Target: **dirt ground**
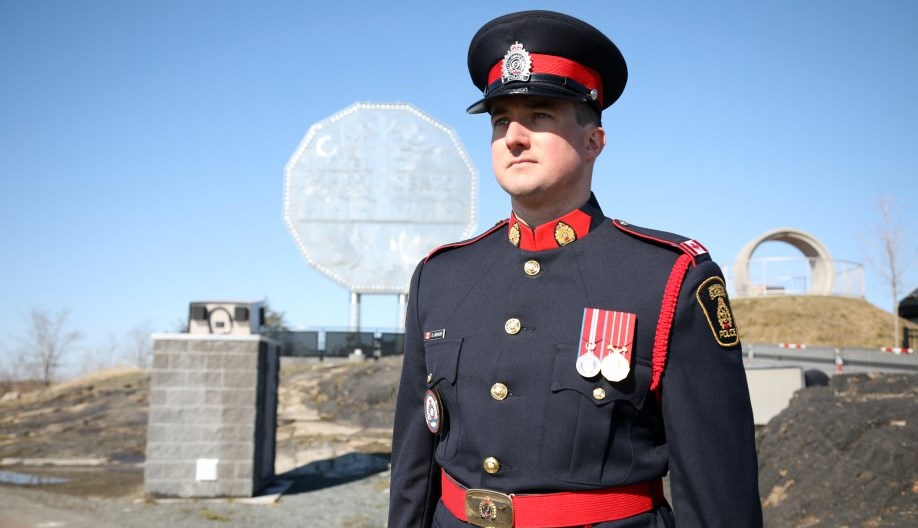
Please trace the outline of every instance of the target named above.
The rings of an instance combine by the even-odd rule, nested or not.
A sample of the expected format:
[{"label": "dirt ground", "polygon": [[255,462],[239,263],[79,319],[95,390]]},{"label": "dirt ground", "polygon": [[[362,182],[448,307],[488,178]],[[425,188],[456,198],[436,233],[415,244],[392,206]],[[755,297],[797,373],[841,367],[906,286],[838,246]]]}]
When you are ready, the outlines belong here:
[{"label": "dirt ground", "polygon": [[[757,432],[762,501],[767,527],[918,527],[918,376],[910,374],[854,375],[835,376],[826,387],[810,387],[797,393],[788,408]],[[65,496],[143,501],[141,465],[146,437],[146,419],[149,376],[142,371],[105,373],[54,388],[18,394],[8,393],[0,404],[0,470],[66,478],[66,483],[17,485],[0,483],[1,487],[28,498],[28,490]],[[392,418],[401,358],[360,362],[332,362],[290,361],[284,358],[279,394],[276,469],[278,474],[320,470],[328,460],[344,460],[350,452],[375,457],[390,452]],[[373,488],[355,488],[354,493],[378,493],[381,483],[374,481]],[[384,508],[384,501],[376,498],[376,508]]]},{"label": "dirt ground", "polygon": [[[149,387],[149,373],[119,370],[99,373],[76,381],[22,393],[8,392],[0,406],[0,470],[69,479],[65,483],[29,484],[30,488],[65,494],[100,497],[143,496],[143,471]],[[391,449],[391,425],[394,414],[394,400],[401,362],[398,358],[361,362],[333,361],[319,362],[284,358],[278,397],[278,420],[275,469],[279,475],[318,461],[332,459],[351,453],[389,453]],[[9,486],[0,477],[0,487]]]},{"label": "dirt ground", "polygon": [[857,374],[834,376],[827,387],[811,387],[796,393],[788,408],[770,421],[757,435],[760,489],[767,525],[778,527],[918,527],[918,383],[918,376],[911,374]]},{"label": "dirt ground", "polygon": [[74,495],[110,497],[142,493],[143,470],[140,464],[144,459],[147,402],[149,390],[149,375],[145,372],[120,370],[102,373],[74,382],[22,393],[7,392],[0,404],[0,470],[67,479],[62,483],[29,485],[33,488]]}]

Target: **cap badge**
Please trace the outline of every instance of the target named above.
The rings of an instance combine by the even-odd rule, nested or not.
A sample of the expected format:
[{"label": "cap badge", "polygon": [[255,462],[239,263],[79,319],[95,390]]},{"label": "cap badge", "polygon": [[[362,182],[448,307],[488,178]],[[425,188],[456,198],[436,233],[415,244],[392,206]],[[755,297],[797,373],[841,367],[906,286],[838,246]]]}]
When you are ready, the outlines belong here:
[{"label": "cap badge", "polygon": [[517,42],[512,45],[503,59],[501,81],[503,84],[511,81],[528,81],[530,77],[530,73],[532,65],[531,58],[528,52],[526,51],[521,43]]}]

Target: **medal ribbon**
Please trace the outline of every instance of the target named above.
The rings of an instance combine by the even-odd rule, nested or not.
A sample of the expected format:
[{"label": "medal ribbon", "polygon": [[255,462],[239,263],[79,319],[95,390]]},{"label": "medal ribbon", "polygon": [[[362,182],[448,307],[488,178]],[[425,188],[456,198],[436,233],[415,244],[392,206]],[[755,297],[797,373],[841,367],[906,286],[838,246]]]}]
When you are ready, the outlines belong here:
[{"label": "medal ribbon", "polygon": [[[603,337],[602,342],[607,344],[609,341],[609,321],[610,313],[615,313],[606,310],[602,310],[603,319],[603,323],[601,332]],[[597,356],[601,361],[608,353],[607,347],[602,345],[597,352]]]},{"label": "medal ribbon", "polygon": [[[579,357],[591,352],[596,355],[598,349],[602,348],[600,344],[596,340],[599,320],[601,310],[588,308],[584,308],[584,312],[578,356]],[[589,347],[591,342],[594,346],[593,351]]]},{"label": "medal ribbon", "polygon": [[635,314],[624,312],[606,312],[607,320],[611,315],[611,324],[606,324],[604,328],[604,341],[607,345],[603,352],[603,356],[621,351],[630,365],[631,362],[633,337],[636,318]]}]

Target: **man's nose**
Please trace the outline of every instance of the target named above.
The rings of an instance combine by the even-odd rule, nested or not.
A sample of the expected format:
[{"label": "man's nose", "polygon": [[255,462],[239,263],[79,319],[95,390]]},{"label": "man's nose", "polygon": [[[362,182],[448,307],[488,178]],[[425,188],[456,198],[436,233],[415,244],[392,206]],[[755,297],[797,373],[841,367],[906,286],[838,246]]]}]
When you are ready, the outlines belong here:
[{"label": "man's nose", "polygon": [[520,148],[528,148],[529,144],[529,130],[523,125],[517,121],[510,121],[505,134],[505,140],[509,149]]}]

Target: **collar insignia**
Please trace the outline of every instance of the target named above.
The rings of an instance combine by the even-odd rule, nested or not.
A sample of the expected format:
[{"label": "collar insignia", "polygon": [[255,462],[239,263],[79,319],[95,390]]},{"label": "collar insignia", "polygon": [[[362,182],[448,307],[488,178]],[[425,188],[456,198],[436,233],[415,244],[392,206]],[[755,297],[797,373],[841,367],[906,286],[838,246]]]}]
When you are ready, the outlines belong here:
[{"label": "collar insignia", "polygon": [[521,43],[517,42],[512,45],[503,59],[502,68],[501,82],[506,83],[512,81],[528,81],[530,77],[530,73],[532,65],[531,57]]},{"label": "collar insignia", "polygon": [[573,227],[563,221],[559,221],[556,225],[554,231],[554,238],[559,247],[569,244],[577,239],[576,233]]},{"label": "collar insignia", "polygon": [[510,241],[514,246],[519,247],[521,240],[521,231],[519,223],[513,223],[510,227],[508,237]]},{"label": "collar insignia", "polygon": [[514,215],[511,216],[509,223],[508,238],[512,245],[527,251],[539,251],[555,249],[569,244],[586,236],[589,232],[593,218],[587,213],[577,208],[562,217],[533,228],[525,224]]}]

